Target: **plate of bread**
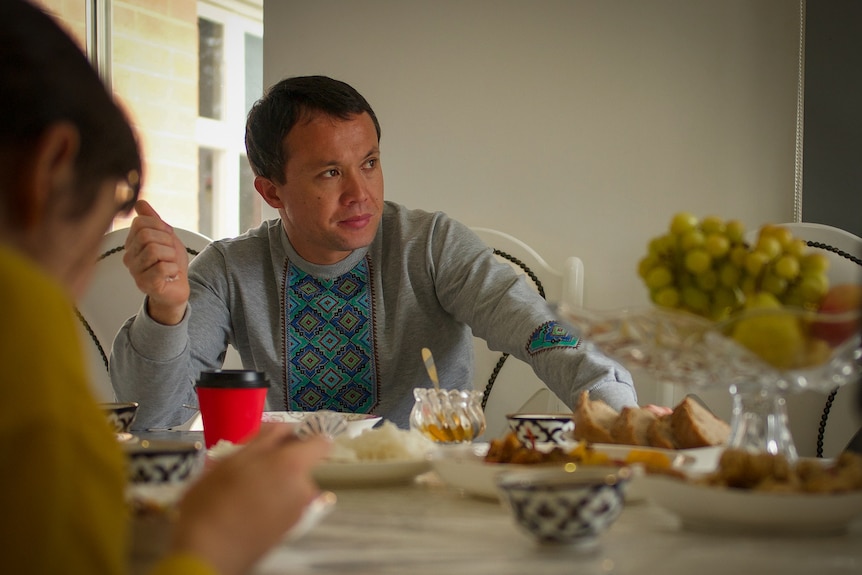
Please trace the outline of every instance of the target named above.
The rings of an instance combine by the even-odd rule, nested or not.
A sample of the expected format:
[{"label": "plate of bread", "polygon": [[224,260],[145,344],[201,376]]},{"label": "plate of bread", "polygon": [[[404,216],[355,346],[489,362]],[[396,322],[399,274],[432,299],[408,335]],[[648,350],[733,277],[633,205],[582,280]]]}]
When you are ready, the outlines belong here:
[{"label": "plate of bread", "polygon": [[573,414],[575,424],[571,439],[577,441],[586,441],[597,446],[613,445],[634,446],[684,453],[696,459],[695,465],[698,471],[712,470],[730,435],[730,425],[719,418],[692,396],[686,396],[669,414],[661,416],[643,407],[623,407],[619,412],[600,400],[591,400],[586,390],[580,395]]},{"label": "plate of bread", "polygon": [[853,522],[862,522],[862,455],[846,452],[833,460],[802,458],[790,464],[783,456],[729,449],[723,452],[715,469],[710,473],[685,474],[675,477],[655,475],[643,478],[640,485],[649,499],[678,517],[683,528],[697,530],[771,535],[827,535],[844,533]]},{"label": "plate of bread", "polygon": [[685,398],[667,415],[659,416],[644,407],[624,407],[619,412],[600,400],[591,400],[585,390],[579,397],[573,416],[575,424],[572,438],[593,443],[624,444],[670,449],[686,449],[715,446],[725,444],[730,434],[730,428],[728,424],[716,416],[690,395]]}]

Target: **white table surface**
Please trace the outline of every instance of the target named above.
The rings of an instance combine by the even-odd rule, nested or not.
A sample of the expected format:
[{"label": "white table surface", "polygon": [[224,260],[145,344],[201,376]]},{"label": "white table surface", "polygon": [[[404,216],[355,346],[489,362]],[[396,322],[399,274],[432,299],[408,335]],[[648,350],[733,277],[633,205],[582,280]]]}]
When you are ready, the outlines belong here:
[{"label": "white table surface", "polygon": [[815,575],[862,573],[862,521],[854,522],[847,534],[809,537],[700,533],[682,529],[676,517],[646,501],[629,504],[614,525],[601,537],[599,548],[587,554],[564,547],[540,546],[517,528],[507,510],[499,503],[463,495],[445,486],[433,472],[421,476],[413,486],[333,490],[339,499],[333,511],[302,539],[279,546],[262,560],[255,571],[257,575],[282,573],[328,575],[348,573],[355,574],[431,575],[468,573],[472,575],[636,574],[693,575],[752,573],[771,573]]},{"label": "white table surface", "polygon": [[[674,515],[645,500],[628,504],[619,519],[601,536],[598,548],[588,554],[564,547],[541,546],[518,529],[508,511],[498,502],[464,495],[442,483],[434,472],[427,472],[410,485],[371,488],[331,489],[339,499],[331,512],[302,538],[281,544],[262,559],[253,574],[338,575],[348,573],[355,575],[550,575],[561,574],[630,575],[722,575],[751,574],[814,575],[862,574],[862,519],[853,522],[846,534],[819,536],[779,536],[698,532],[684,529]],[[163,522],[136,521],[133,525],[132,574],[145,573],[160,550],[164,548],[169,530]],[[200,432],[145,434],[152,438],[200,440]]]}]

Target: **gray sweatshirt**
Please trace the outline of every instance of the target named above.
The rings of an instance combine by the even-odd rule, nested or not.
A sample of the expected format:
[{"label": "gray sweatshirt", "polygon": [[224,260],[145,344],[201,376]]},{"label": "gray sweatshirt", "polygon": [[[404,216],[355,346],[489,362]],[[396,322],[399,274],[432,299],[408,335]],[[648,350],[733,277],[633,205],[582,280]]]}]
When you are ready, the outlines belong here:
[{"label": "gray sweatshirt", "polygon": [[114,341],[110,364],[111,378],[118,400],[140,402],[135,428],[175,426],[191,416],[184,404],[197,405],[194,384],[201,370],[221,368],[228,343],[238,349],[244,368],[267,372],[272,383],[265,408],[272,411],[304,411],[321,409],[375,413],[406,429],[414,401],[412,388],[430,386],[421,358],[421,347],[431,348],[443,387],[471,389],[473,380],[473,334],[487,341],[491,350],[504,351],[530,364],[538,376],[564,401],[573,406],[581,389],[590,389],[592,399],[602,399],[616,409],[637,403],[630,374],[620,365],[599,354],[583,350],[576,338],[561,330],[547,304],[524,279],[496,257],[470,229],[442,213],[430,213],[387,202],[374,242],[336,264],[323,266],[306,262],[293,250],[279,219],[267,221],[237,238],[215,241],[193,259],[189,267],[190,299],[184,319],[175,327],[158,324],[142,309],[121,328]]}]

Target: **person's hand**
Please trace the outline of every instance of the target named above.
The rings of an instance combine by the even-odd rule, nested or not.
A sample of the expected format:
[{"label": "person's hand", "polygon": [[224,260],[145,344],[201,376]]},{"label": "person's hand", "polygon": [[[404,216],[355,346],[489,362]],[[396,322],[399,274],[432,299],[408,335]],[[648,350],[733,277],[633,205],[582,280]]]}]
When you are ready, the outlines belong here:
[{"label": "person's hand", "polygon": [[123,261],[133,277],[138,288],[148,296],[148,313],[155,321],[167,325],[175,325],[182,320],[187,306],[190,291],[187,273],[188,267],[188,256],[185,247],[176,235],[172,227],[163,221],[150,204],[143,200],[139,200],[134,207],[138,215],[133,220],[126,240]]},{"label": "person's hand", "polygon": [[669,407],[652,404],[648,404],[642,407],[646,410],[660,417],[672,414],[673,413],[673,409]]},{"label": "person's hand", "polygon": [[176,552],[190,552],[204,559],[223,575],[244,573],[299,520],[305,507],[319,492],[310,474],[312,467],[327,455],[331,446],[330,441],[320,436],[300,441],[295,438],[292,425],[284,424],[262,424],[259,434],[245,446],[206,470],[198,482],[191,486],[180,503],[172,550]]}]

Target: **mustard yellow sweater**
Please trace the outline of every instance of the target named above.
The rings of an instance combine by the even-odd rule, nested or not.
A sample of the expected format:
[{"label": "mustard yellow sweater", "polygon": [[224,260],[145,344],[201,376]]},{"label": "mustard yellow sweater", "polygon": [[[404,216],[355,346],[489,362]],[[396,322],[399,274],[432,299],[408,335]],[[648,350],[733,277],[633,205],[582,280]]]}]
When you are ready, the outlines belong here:
[{"label": "mustard yellow sweater", "polygon": [[[129,519],[124,500],[124,458],[89,388],[71,303],[59,285],[25,258],[0,245],[0,564],[3,572],[17,574],[118,574],[127,572]],[[155,568],[157,574],[183,573],[189,575],[212,573],[211,568],[195,557],[172,555]]]}]

